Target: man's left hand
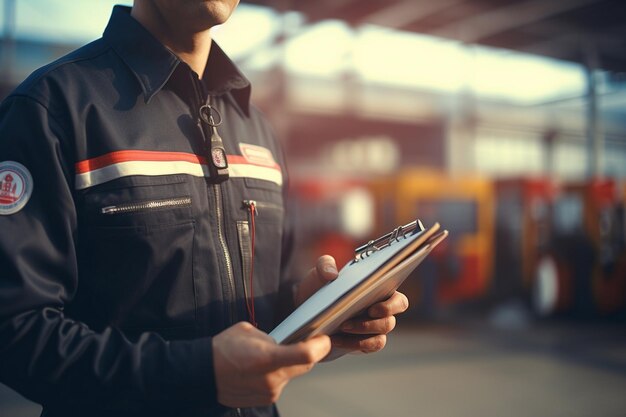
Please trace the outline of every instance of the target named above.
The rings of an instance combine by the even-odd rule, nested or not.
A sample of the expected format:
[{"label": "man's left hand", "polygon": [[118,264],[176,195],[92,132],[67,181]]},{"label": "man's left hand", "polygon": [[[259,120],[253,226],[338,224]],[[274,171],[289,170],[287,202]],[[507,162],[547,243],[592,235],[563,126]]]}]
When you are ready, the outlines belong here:
[{"label": "man's left hand", "polygon": [[360,351],[366,353],[376,352],[382,350],[386,344],[386,335],[394,329],[396,322],[395,315],[406,311],[409,305],[408,298],[402,293],[397,291],[388,299],[380,302],[373,305],[367,310],[367,314],[351,319],[342,324],[340,328],[341,332],[331,336],[332,347],[353,351]]},{"label": "man's left hand", "polygon": [[[339,332],[331,337],[333,349],[338,349],[348,351],[360,351],[366,353],[376,352],[383,349],[387,340],[386,335],[394,329],[396,322],[395,315],[406,311],[409,305],[408,298],[397,290],[391,297],[386,300],[377,303],[369,307],[365,314],[351,319],[342,324]],[[337,270],[334,258],[328,255],[324,255],[318,259],[315,268],[311,269],[305,278],[300,284],[296,296],[296,302],[298,306],[319,289],[327,283],[337,278]]]}]

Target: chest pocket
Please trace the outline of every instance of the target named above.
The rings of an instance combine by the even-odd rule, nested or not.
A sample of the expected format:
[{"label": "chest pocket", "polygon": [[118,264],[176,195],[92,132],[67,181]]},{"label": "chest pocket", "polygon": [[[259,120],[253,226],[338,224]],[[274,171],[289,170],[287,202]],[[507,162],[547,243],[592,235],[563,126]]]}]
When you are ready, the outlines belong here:
[{"label": "chest pocket", "polygon": [[280,282],[284,212],[282,194],[279,187],[259,181],[262,186],[247,181],[243,199],[240,203],[240,209],[243,213],[242,220],[237,220],[237,233],[242,275],[242,285],[246,302],[245,308],[249,320],[256,321],[260,329],[268,331],[273,327],[273,318],[276,308],[278,289]]},{"label": "chest pocket", "polygon": [[79,293],[90,300],[102,326],[113,324],[130,330],[145,329],[167,331],[177,327],[193,326],[195,315],[195,297],[193,283],[193,255],[195,227],[191,186],[184,175],[176,176],[141,177],[125,177],[88,190],[82,195],[79,213],[80,283]]}]

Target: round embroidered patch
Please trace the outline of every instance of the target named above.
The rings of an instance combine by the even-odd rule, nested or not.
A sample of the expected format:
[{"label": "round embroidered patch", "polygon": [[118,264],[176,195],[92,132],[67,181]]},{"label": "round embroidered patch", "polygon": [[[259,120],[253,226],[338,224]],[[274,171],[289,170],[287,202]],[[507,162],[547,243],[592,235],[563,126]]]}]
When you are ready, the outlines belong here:
[{"label": "round embroidered patch", "polygon": [[20,211],[27,203],[31,195],[33,187],[33,181],[30,173],[22,164],[12,161],[4,161],[0,163],[0,215],[9,215]]}]

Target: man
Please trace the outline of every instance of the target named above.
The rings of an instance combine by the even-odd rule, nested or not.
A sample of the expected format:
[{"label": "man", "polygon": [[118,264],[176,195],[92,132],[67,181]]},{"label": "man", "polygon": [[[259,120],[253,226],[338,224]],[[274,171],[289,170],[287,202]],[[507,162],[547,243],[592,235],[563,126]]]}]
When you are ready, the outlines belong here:
[{"label": "man", "polygon": [[400,293],[368,309],[369,316],[346,323],[340,336],[322,336],[289,346],[279,346],[266,334],[285,314],[338,274],[333,259],[325,255],[298,285],[284,277],[290,249],[282,196],[286,180],[283,156],[264,119],[249,105],[250,85],[210,37],[209,28],[227,20],[239,0],[136,0],[132,8],[116,7],[102,38],[35,72],[2,103],[0,111],[0,255],[0,380],[44,406],[44,416],[93,415],[121,416],[276,415],[274,403],[289,380],[310,370],[333,349],[380,351],[395,323],[393,315],[406,310],[407,299]]}]

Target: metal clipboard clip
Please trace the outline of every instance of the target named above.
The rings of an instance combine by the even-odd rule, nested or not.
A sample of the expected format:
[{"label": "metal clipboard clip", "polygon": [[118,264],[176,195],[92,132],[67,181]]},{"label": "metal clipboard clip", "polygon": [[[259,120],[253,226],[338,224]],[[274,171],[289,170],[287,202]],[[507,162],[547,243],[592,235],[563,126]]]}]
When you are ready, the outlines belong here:
[{"label": "metal clipboard clip", "polygon": [[355,256],[354,261],[356,262],[367,257],[372,253],[380,250],[390,245],[395,241],[399,241],[401,238],[405,238],[407,234],[414,232],[415,230],[424,231],[425,227],[419,219],[418,219],[405,225],[397,227],[392,231],[376,239],[370,241],[365,244],[360,246],[355,249]]}]

